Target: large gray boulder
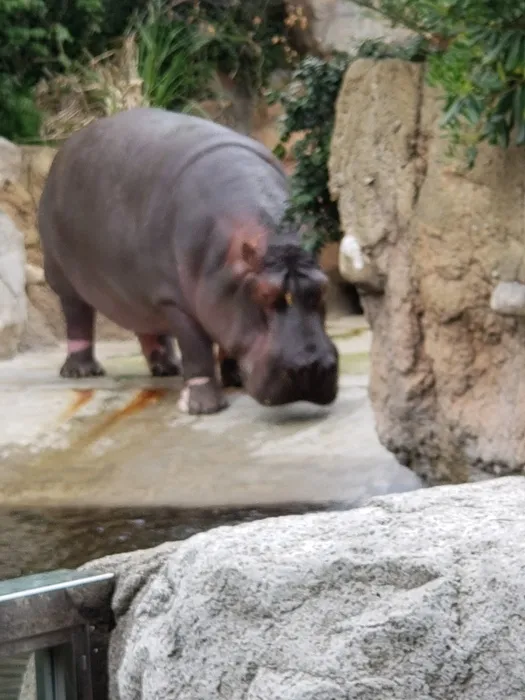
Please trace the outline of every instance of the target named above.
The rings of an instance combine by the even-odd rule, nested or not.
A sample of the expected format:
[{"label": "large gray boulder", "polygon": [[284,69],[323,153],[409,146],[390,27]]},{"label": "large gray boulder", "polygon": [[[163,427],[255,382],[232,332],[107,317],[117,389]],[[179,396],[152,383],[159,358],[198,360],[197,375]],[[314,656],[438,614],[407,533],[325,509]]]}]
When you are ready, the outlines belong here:
[{"label": "large gray boulder", "polygon": [[525,478],[509,477],[471,485],[442,487],[374,499],[366,506],[352,511],[285,517],[232,527],[221,527],[179,543],[92,563],[90,567],[115,569],[119,575],[112,605],[118,623],[110,644],[111,700],[351,700],[511,700],[525,697],[525,663],[522,659],[525,637]]}]

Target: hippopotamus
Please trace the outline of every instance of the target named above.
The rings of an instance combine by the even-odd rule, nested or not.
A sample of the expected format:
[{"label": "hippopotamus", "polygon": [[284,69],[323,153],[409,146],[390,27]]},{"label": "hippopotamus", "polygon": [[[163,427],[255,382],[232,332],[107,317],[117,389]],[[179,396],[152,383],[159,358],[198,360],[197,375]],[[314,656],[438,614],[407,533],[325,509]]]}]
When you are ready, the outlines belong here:
[{"label": "hippopotamus", "polygon": [[[325,294],[327,279],[314,258],[301,247],[300,223],[286,214],[290,194],[287,174],[271,151],[254,139],[207,119],[157,108],[136,108],[94,121],[69,137],[53,161],[39,205],[38,219],[46,280],[60,300],[67,331],[67,357],[59,372],[62,377],[75,378],[101,375],[105,372],[94,356],[94,325],[96,311],[136,334],[152,376],[184,375],[179,407],[192,414],[214,414],[227,406],[223,386],[242,384],[247,393],[262,405],[273,406],[303,401],[325,406],[336,400],[338,385],[338,353],[325,328]],[[182,361],[181,369],[171,339],[176,338]],[[217,372],[216,348],[223,358]]]}]

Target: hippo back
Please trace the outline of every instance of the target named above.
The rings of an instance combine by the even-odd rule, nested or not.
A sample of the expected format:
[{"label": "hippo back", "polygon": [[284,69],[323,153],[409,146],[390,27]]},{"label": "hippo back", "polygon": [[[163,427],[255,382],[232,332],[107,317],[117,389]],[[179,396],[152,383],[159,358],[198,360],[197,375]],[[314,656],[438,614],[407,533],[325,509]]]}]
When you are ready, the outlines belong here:
[{"label": "hippo back", "polygon": [[[202,265],[203,256],[211,254],[209,237],[216,220],[237,210],[252,216],[263,215],[276,222],[282,214],[288,194],[286,177],[278,161],[268,149],[254,140],[208,120],[158,109],[139,108],[97,121],[72,136],[55,158],[40,202],[39,225],[44,255],[60,266],[79,295],[105,314],[117,305],[124,311],[117,322],[122,323],[126,308],[147,317],[149,308],[162,296],[177,295],[177,256],[182,256],[189,267]],[[213,253],[216,257],[227,243],[214,240]]]}]

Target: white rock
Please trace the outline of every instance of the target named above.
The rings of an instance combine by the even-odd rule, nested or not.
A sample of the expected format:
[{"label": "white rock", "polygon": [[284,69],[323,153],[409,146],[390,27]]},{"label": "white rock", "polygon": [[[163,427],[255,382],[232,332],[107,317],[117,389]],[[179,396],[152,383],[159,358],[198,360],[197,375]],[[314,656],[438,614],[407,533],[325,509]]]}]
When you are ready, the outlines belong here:
[{"label": "white rock", "polygon": [[502,315],[525,316],[525,285],[518,282],[499,282],[493,291],[490,302],[490,306],[492,310]]},{"label": "white rock", "polygon": [[111,700],[221,700],[479,700],[525,698],[525,665],[521,659],[525,641],[525,478],[509,477],[471,485],[442,487],[371,500],[370,505],[352,511],[277,518],[234,527],[222,527],[161,548],[106,559],[92,567],[117,570],[118,578],[112,605],[117,621],[110,648]]},{"label": "white rock", "polygon": [[340,247],[340,270],[346,270],[347,265],[349,264],[356,270],[362,270],[365,264],[359,242],[353,235],[347,234],[342,239]]},{"label": "white rock", "polygon": [[25,251],[23,234],[17,229],[12,221],[7,215],[0,211],[0,359],[8,359],[16,354],[20,340],[27,318],[27,303],[25,289]]}]

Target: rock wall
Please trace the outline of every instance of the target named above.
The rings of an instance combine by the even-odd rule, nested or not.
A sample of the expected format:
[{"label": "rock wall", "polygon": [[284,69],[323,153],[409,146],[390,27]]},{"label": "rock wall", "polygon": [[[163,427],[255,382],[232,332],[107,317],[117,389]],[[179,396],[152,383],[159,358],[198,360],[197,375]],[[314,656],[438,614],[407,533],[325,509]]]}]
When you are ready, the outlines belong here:
[{"label": "rock wall", "polygon": [[25,253],[22,233],[16,227],[9,217],[0,211],[0,359],[6,359],[11,357],[16,353],[26,324],[27,310],[24,275]]},{"label": "rock wall", "polygon": [[[26,310],[15,339],[9,346],[0,336],[0,351],[5,359],[21,351],[56,345],[65,338],[65,330],[58,299],[44,281],[43,262],[37,225],[37,211],[40,198],[49,169],[57,150],[49,147],[18,146],[0,137],[0,212],[21,234],[25,249],[25,259],[17,259],[17,278],[23,280],[22,284],[25,289],[24,301]],[[121,329],[103,317],[98,317],[97,322],[97,336],[104,340],[126,338],[131,337],[130,333]]]},{"label": "rock wall", "polygon": [[459,481],[522,471],[525,466],[525,382],[521,381],[525,359],[525,245],[525,151],[515,148],[505,151],[487,146],[482,149],[473,171],[447,156],[448,142],[440,128],[441,105],[438,94],[424,83],[424,66],[395,61],[358,60],[349,68],[339,97],[330,164],[330,189],[338,201],[345,236],[340,249],[340,269],[345,279],[360,285],[363,306],[373,331],[372,366],[370,392],[380,439],[402,461],[433,482]]},{"label": "rock wall", "polygon": [[351,53],[357,50],[362,42],[369,39],[381,39],[385,41],[402,41],[411,36],[411,32],[401,27],[394,28],[382,15],[348,0],[287,0],[289,11],[292,17],[299,15],[294,25],[299,46],[304,50],[320,54],[325,54],[335,50]]},{"label": "rock wall", "polygon": [[[105,558],[81,568],[116,572],[117,579],[111,605],[117,623],[110,640],[110,696],[112,700],[153,700],[176,697],[186,700],[340,700],[492,700],[496,698],[522,698],[525,694],[525,667],[520,656],[525,640],[525,602],[521,593],[525,554],[525,478],[511,477],[481,484],[450,486],[373,499],[367,506],[348,512],[282,517],[234,527],[222,527],[150,550]],[[103,601],[79,599],[77,604],[94,611]]]}]

